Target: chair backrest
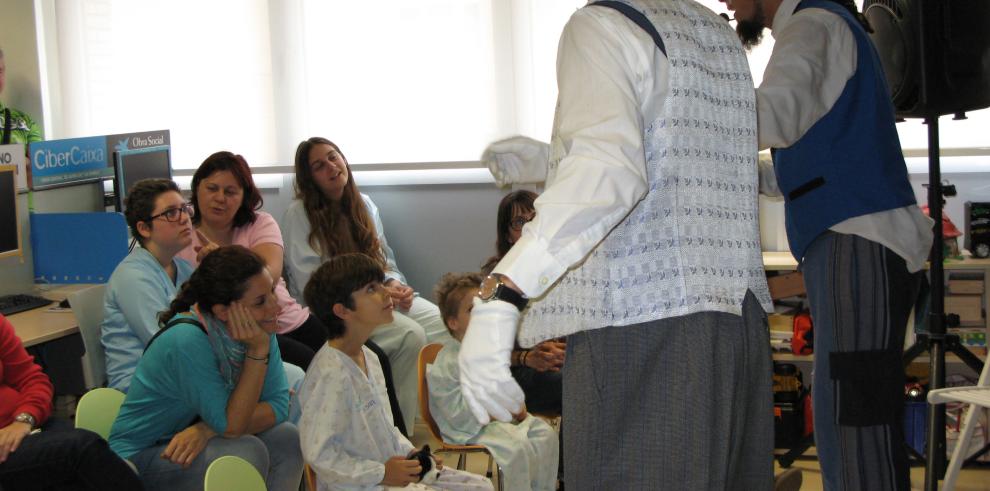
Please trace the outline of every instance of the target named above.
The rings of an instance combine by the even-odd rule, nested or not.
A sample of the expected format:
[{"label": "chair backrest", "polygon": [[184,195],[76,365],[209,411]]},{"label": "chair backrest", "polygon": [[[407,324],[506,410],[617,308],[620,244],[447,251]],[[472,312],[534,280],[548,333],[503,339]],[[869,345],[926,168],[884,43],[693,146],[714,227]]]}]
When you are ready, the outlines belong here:
[{"label": "chair backrest", "polygon": [[77,321],[86,354],[82,357],[83,377],[87,389],[104,386],[106,380],[105,357],[103,347],[101,343],[101,326],[104,316],[104,298],[106,287],[105,283],[68,294],[68,300]]},{"label": "chair backrest", "polygon": [[103,439],[108,439],[113,423],[125,398],[125,394],[115,389],[107,388],[97,388],[86,392],[79,401],[76,410],[75,427],[89,430],[99,434]]},{"label": "chair backrest", "polygon": [[314,471],[310,465],[306,464],[304,466],[304,480],[306,487],[306,491],[318,491],[317,479]]},{"label": "chair backrest", "polygon": [[432,343],[423,347],[419,353],[417,366],[418,372],[418,397],[420,408],[420,413],[426,423],[433,437],[440,441],[442,444],[446,444],[436,423],[431,414],[429,406],[429,396],[428,385],[426,377],[426,367],[434,362],[439,351],[443,348],[443,344],[439,343]]},{"label": "chair backrest", "polygon": [[240,457],[227,455],[216,459],[209,466],[204,477],[204,491],[267,491],[265,481],[253,465]]}]

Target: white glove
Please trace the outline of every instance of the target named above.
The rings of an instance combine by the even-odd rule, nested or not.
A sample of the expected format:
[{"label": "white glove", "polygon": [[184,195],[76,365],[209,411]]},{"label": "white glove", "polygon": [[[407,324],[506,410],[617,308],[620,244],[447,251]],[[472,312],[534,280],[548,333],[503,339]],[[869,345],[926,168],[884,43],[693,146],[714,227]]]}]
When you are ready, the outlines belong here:
[{"label": "white glove", "polygon": [[525,399],[524,393],[512,376],[510,370],[510,359],[520,314],[516,306],[501,300],[485,301],[475,298],[468,329],[463,339],[459,357],[460,378],[463,396],[475,418],[483,425],[488,423],[492,417],[500,421],[509,422],[513,420],[513,414],[518,414],[522,409]]},{"label": "white glove", "polygon": [[546,180],[547,170],[549,159],[549,144],[527,137],[517,136],[491,143],[485,150],[481,159],[488,167],[494,178],[497,186],[501,187],[511,184],[526,184],[541,183]]}]

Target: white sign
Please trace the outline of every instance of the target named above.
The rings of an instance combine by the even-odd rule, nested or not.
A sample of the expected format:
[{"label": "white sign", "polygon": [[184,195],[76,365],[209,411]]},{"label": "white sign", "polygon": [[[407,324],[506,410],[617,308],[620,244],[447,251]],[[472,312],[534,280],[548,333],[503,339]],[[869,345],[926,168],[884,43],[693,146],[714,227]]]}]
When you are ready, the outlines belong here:
[{"label": "white sign", "polygon": [[18,190],[26,190],[28,186],[26,151],[24,144],[10,144],[6,145],[0,145],[0,165],[13,165],[17,167],[16,180],[16,186]]}]

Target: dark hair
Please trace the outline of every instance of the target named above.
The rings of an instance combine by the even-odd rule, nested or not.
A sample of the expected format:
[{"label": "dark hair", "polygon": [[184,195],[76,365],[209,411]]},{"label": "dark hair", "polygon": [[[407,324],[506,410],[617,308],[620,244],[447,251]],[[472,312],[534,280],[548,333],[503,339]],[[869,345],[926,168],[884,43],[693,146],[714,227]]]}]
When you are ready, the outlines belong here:
[{"label": "dark hair", "polygon": [[500,202],[498,207],[497,218],[496,255],[488,259],[481,269],[485,272],[490,272],[501,258],[506,254],[513,245],[510,241],[509,232],[514,211],[518,209],[529,211],[535,210],[534,203],[538,194],[528,190],[518,190],[505,195]]},{"label": "dark hair", "polygon": [[864,29],[868,33],[873,33],[874,31],[867,18],[858,9],[853,0],[829,0],[846,8]]},{"label": "dark hair", "polygon": [[[323,258],[333,257],[338,254],[352,252],[361,252],[380,262],[383,268],[386,262],[372,219],[358,190],[346,158],[337,145],[323,137],[312,137],[298,144],[295,157],[295,186],[296,198],[302,200],[307,218],[312,229],[307,240],[313,249],[319,251]],[[319,188],[313,179],[309,163],[309,152],[317,144],[327,144],[337,151],[344,160],[348,175],[348,179],[339,203],[332,202]],[[354,242],[357,246],[358,251],[342,250],[337,228],[337,220],[345,220]]]},{"label": "dark hair", "polygon": [[448,322],[448,320],[457,316],[458,308],[463,298],[463,294],[464,290],[469,288],[477,291],[480,287],[484,277],[479,273],[474,272],[470,273],[448,273],[443,276],[438,284],[434,289],[434,294],[445,326]]},{"label": "dark hair", "polygon": [[224,171],[229,171],[238,182],[244,192],[242,202],[233,219],[233,227],[237,228],[254,222],[256,218],[256,211],[262,208],[263,200],[260,192],[254,183],[250,167],[243,157],[228,151],[219,151],[206,158],[196,171],[191,182],[192,195],[191,202],[195,210],[195,214],[192,220],[194,225],[199,225],[202,216],[197,197],[199,184],[205,179],[217,172]]},{"label": "dark hair", "polygon": [[382,282],[384,278],[384,270],[379,262],[367,255],[359,253],[348,253],[332,257],[325,262],[313,273],[304,289],[304,298],[312,313],[327,327],[327,339],[331,340],[344,336],[346,329],[342,320],[333,311],[333,305],[342,304],[349,309],[355,309],[352,293],[373,282]]},{"label": "dark hair", "polygon": [[196,303],[202,313],[211,313],[213,305],[227,305],[241,298],[247,289],[247,280],[265,270],[265,262],[258,254],[242,246],[232,245],[222,247],[206,255],[191,276],[183,285],[167,310],[159,314],[159,322],[163,325],[176,315],[189,310]]},{"label": "dark hair", "polygon": [[[171,191],[181,194],[177,185],[169,179],[157,178],[141,179],[133,185],[128,192],[125,201],[125,218],[133,236],[143,247],[145,238],[138,232],[137,226],[138,222],[147,222],[151,217],[155,209],[157,197]],[[149,227],[154,226],[149,221]]]}]

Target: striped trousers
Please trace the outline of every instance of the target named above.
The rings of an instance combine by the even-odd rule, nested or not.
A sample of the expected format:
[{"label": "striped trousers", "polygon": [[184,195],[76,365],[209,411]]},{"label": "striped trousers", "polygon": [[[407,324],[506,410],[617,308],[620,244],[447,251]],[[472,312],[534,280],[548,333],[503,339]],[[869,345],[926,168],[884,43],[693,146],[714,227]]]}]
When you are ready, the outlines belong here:
[{"label": "striped trousers", "polygon": [[809,246],[801,266],[808,295],[814,328],[814,356],[813,395],[815,440],[825,490],[910,490],[910,482],[903,430],[904,375],[902,353],[907,320],[919,290],[923,272],[908,273],[904,259],[881,245],[858,236],[827,231]]}]

